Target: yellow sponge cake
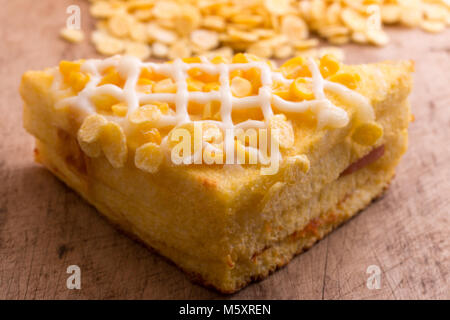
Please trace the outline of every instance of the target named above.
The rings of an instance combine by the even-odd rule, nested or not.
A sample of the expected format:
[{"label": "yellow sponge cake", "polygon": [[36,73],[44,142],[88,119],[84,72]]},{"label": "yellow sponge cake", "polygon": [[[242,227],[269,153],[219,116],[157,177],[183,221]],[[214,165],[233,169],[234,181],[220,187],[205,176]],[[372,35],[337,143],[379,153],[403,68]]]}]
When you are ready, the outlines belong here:
[{"label": "yellow sponge cake", "polygon": [[24,73],[20,89],[24,102],[24,126],[36,139],[36,159],[117,225],[172,261],[199,282],[225,293],[232,293],[286,264],[297,254],[310,247],[333,229],[356,214],[387,188],[401,157],[407,149],[407,131],[410,115],[408,98],[411,88],[413,65],[410,61],[351,66],[343,64],[330,55],[317,59],[293,58],[279,67],[248,54],[238,54],[230,62],[219,56],[212,59],[196,57],[164,63],[144,63],[132,57],[118,56],[102,60],[64,61],[56,68]]}]

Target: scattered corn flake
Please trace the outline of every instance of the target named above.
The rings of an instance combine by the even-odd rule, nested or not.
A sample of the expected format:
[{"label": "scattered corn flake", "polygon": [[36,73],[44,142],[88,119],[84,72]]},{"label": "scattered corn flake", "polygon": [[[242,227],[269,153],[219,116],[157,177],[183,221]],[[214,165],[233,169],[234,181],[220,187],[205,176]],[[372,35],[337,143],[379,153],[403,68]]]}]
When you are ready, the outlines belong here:
[{"label": "scattered corn flake", "polygon": [[152,12],[153,16],[154,16],[161,19],[165,19],[169,20],[174,18],[178,14],[180,10],[180,6],[174,1],[167,0],[165,1],[157,1],[154,5]]},{"label": "scattered corn flake", "polygon": [[184,4],[181,8],[181,12],[175,17],[173,22],[175,30],[182,36],[187,37],[194,30],[200,27],[201,20],[202,18],[201,14],[199,10],[196,6],[188,4]]},{"label": "scattered corn flake", "polygon": [[168,78],[160,81],[153,85],[153,92],[156,93],[175,93],[177,89],[175,84],[172,79]]},{"label": "scattered corn flake", "polygon": [[281,32],[286,35],[289,41],[294,42],[300,41],[306,39],[308,36],[308,28],[306,24],[302,19],[295,15],[288,15],[282,18],[281,27]]},{"label": "scattered corn flake", "polygon": [[103,152],[105,156],[109,162],[114,168],[118,168],[123,167],[126,161],[128,152],[127,148],[126,139],[125,133],[120,125],[114,122],[109,122],[103,126],[101,131],[100,138],[101,143]]},{"label": "scattered corn flake", "polygon": [[68,79],[67,78],[67,83],[69,83],[72,89],[75,93],[79,93],[80,91],[84,89],[90,78],[91,77],[87,74],[80,72],[72,72],[71,74],[70,72]]},{"label": "scattered corn flake", "polygon": [[111,108],[114,104],[121,102],[112,96],[107,94],[97,94],[90,97],[91,102],[93,103],[95,107],[97,112],[109,114],[112,111]]},{"label": "scattered corn flake", "polygon": [[103,76],[101,80],[98,84],[100,86],[106,84],[111,84],[115,85],[119,87],[123,87],[125,83],[125,79],[120,75],[119,71],[115,68],[107,68],[107,69],[103,71]]},{"label": "scattered corn flake", "polygon": [[274,49],[274,54],[275,58],[280,59],[285,59],[291,57],[293,54],[293,50],[292,46],[286,44]]},{"label": "scattered corn flake", "polygon": [[382,46],[386,45],[389,41],[389,39],[386,33],[382,30],[373,29],[369,29],[367,33],[367,38],[369,41],[371,43],[378,46]]},{"label": "scattered corn flake", "polygon": [[310,162],[307,156],[305,155],[296,155],[287,158],[287,161],[289,164],[297,166],[303,173],[307,173],[309,171],[310,167]]},{"label": "scattered corn flake", "polygon": [[176,42],[177,38],[177,34],[173,31],[163,28],[154,23],[151,23],[147,25],[147,32],[149,37],[152,41],[156,41],[161,42],[167,44],[172,44]]},{"label": "scattered corn flake", "polygon": [[124,51],[129,40],[151,46],[150,54],[141,50],[139,56],[151,55],[158,58],[182,58],[192,54],[210,56],[223,47],[236,51],[250,52],[261,57],[282,59],[297,54],[309,55],[313,56],[317,54],[318,39],[309,37],[312,31],[336,46],[351,42],[381,46],[387,44],[389,40],[383,29],[383,24],[398,24],[410,27],[420,27],[427,32],[440,32],[450,24],[450,6],[448,0],[308,0],[254,0],[240,1],[218,0],[192,0],[188,1],[168,0],[91,0],[90,14],[100,20],[96,25],[97,31],[102,31],[93,37],[97,50],[104,55],[113,55]]},{"label": "scattered corn flake", "polygon": [[314,94],[309,84],[304,78],[300,77],[299,77],[292,82],[289,89],[290,93],[296,100],[301,101],[306,100],[310,100],[314,99]]},{"label": "scattered corn flake", "polygon": [[146,25],[142,23],[138,22],[135,22],[130,25],[129,30],[130,35],[131,39],[136,41],[139,42],[143,42],[143,43],[147,42],[148,37],[147,32]]},{"label": "scattered corn flake", "polygon": [[167,57],[169,52],[169,48],[164,43],[158,42],[154,42],[152,45],[152,51],[154,56],[158,58],[163,58]]},{"label": "scattered corn flake", "polygon": [[230,87],[232,94],[236,97],[244,97],[250,95],[252,91],[252,85],[250,81],[246,79],[239,76],[235,76],[231,81]]},{"label": "scattered corn flake", "polygon": [[426,3],[422,5],[422,7],[423,13],[425,18],[429,20],[441,21],[445,21],[447,19],[448,13],[444,6],[440,5],[437,2],[436,4],[430,3]]},{"label": "scattered corn flake", "polygon": [[383,133],[383,128],[378,123],[374,122],[368,122],[360,125],[355,129],[352,135],[352,140],[362,145],[367,146],[372,146],[382,137]]},{"label": "scattered corn flake", "polygon": [[258,26],[263,22],[264,18],[261,16],[255,14],[239,13],[231,18],[231,21],[237,25],[241,25],[243,29],[244,28],[253,28]]},{"label": "scattered corn flake", "polygon": [[134,11],[134,16],[136,20],[143,21],[150,21],[153,16],[152,10],[148,9],[139,9]]},{"label": "scattered corn flake", "polygon": [[202,26],[205,28],[217,31],[223,31],[226,27],[226,22],[224,18],[220,16],[213,15],[209,15],[204,17],[203,18]]},{"label": "scattered corn flake", "polygon": [[237,28],[233,26],[229,27],[228,26],[227,32],[228,38],[225,38],[232,42],[236,41],[253,42],[254,42],[258,40],[259,39],[258,35],[255,34],[250,31],[246,31],[240,30]]},{"label": "scattered corn flake", "polygon": [[161,148],[157,143],[149,142],[136,149],[135,158],[135,163],[136,167],[140,169],[149,173],[156,173],[159,169],[159,168],[163,161],[164,157],[163,152]]},{"label": "scattered corn flake", "polygon": [[225,46],[224,46],[214,50],[204,53],[204,54],[206,57],[214,60],[214,58],[219,59],[221,59],[221,62],[225,63],[231,59],[233,55],[233,49],[229,47]]},{"label": "scattered corn flake", "polygon": [[319,42],[319,40],[314,38],[310,38],[312,39],[307,39],[293,43],[293,47],[296,49],[300,50],[303,49],[307,49],[312,48],[318,46]]},{"label": "scattered corn flake", "polygon": [[360,78],[359,74],[355,73],[338,73],[329,77],[329,80],[335,82],[342,84],[353,90],[356,89],[361,79]]},{"label": "scattered corn flake", "polygon": [[125,43],[125,54],[134,56],[142,60],[144,60],[148,59],[151,55],[151,50],[150,46],[144,43],[138,42],[130,42],[132,41]]},{"label": "scattered corn flake", "polygon": [[105,34],[106,33],[99,32],[101,33],[93,33],[92,38],[96,48],[99,53],[106,55],[113,55],[118,54],[123,52],[125,48],[124,42],[121,40]]},{"label": "scattered corn flake", "polygon": [[216,48],[219,44],[219,38],[217,33],[213,31],[210,31],[202,29],[197,29],[199,30],[194,30],[191,34],[190,38],[193,44],[199,47],[204,50],[211,50]]},{"label": "scattered corn flake", "polygon": [[311,77],[311,72],[308,67],[306,59],[303,57],[299,56],[291,59],[285,62],[280,68],[281,71],[284,76],[289,79],[295,79],[299,77]]},{"label": "scattered corn flake", "polygon": [[353,41],[353,42],[363,44],[368,42],[368,38],[365,32],[356,31],[352,33],[351,37]]},{"label": "scattered corn flake", "polygon": [[340,23],[340,13],[342,9],[342,7],[340,3],[338,2],[336,2],[329,5],[326,11],[326,16],[325,14],[327,24],[330,25],[339,25]]},{"label": "scattered corn flake", "polygon": [[446,25],[445,23],[441,21],[425,20],[423,21],[422,21],[420,26],[421,26],[422,29],[428,32],[434,33],[438,33],[443,31],[446,27]]},{"label": "scattered corn flake", "polygon": [[335,74],[339,71],[340,67],[340,64],[339,59],[332,54],[326,54],[320,58],[320,71],[324,78],[327,78]]},{"label": "scattered corn flake", "polygon": [[221,129],[215,124],[211,123],[204,123],[202,126],[202,138],[204,142],[219,144],[223,141],[223,133]]},{"label": "scattered corn flake", "polygon": [[383,22],[384,23],[389,24],[393,24],[398,22],[400,18],[401,11],[401,7],[397,5],[393,4],[386,4],[381,6],[381,18]]},{"label": "scattered corn flake", "polygon": [[249,47],[247,51],[249,53],[257,56],[263,58],[268,58],[272,57],[274,51],[271,45],[265,41],[258,41],[260,42],[256,42]]},{"label": "scattered corn flake", "polygon": [[348,43],[350,41],[350,37],[346,35],[342,35],[340,36],[335,36],[328,38],[328,40],[331,44],[338,45],[342,45]]},{"label": "scattered corn flake", "polygon": [[275,30],[267,28],[256,28],[252,30],[260,39],[264,39],[271,38],[277,35],[277,34],[275,31]]},{"label": "scattered corn flake", "polygon": [[120,117],[124,117],[127,115],[128,109],[128,105],[124,102],[120,102],[120,103],[113,105],[111,108],[114,115]]},{"label": "scattered corn flake", "polygon": [[108,29],[113,36],[120,38],[126,37],[129,33],[131,23],[131,19],[129,15],[123,14],[116,14],[111,17],[108,21]]},{"label": "scattered corn flake", "polygon": [[60,30],[60,36],[64,39],[72,43],[79,43],[83,41],[85,37],[84,36],[84,32],[78,29],[64,28]]},{"label": "scattered corn flake", "polygon": [[118,9],[114,9],[110,2],[106,1],[96,1],[91,5],[90,9],[90,13],[93,17],[98,18],[107,18],[111,16],[118,11],[116,10]]},{"label": "scattered corn flake", "polygon": [[[327,26],[321,29],[320,32],[321,35],[326,38],[336,37],[341,36],[345,36],[349,34],[350,32],[349,28],[348,28],[344,26],[337,26],[331,25],[333,26]],[[359,31],[354,31],[357,32]]]},{"label": "scattered corn flake", "polygon": [[408,27],[419,27],[422,21],[422,11],[418,8],[408,6],[402,9],[400,16],[400,20],[402,24]]},{"label": "scattered corn flake", "polygon": [[184,58],[191,56],[192,50],[193,49],[189,46],[187,41],[176,41],[170,48],[168,54],[169,59]]},{"label": "scattered corn flake", "polygon": [[278,15],[278,16],[286,14],[290,12],[291,10],[290,0],[264,0],[264,4],[266,8],[271,14]]},{"label": "scattered corn flake", "polygon": [[85,118],[77,134],[77,139],[82,150],[87,155],[91,157],[98,157],[101,153],[100,134],[103,126],[107,124],[107,120],[102,116],[97,114],[93,114]]},{"label": "scattered corn flake", "polygon": [[157,105],[149,104],[140,107],[129,116],[129,119],[131,123],[136,124],[145,123],[143,122],[155,123],[160,119],[162,115],[161,111]]}]

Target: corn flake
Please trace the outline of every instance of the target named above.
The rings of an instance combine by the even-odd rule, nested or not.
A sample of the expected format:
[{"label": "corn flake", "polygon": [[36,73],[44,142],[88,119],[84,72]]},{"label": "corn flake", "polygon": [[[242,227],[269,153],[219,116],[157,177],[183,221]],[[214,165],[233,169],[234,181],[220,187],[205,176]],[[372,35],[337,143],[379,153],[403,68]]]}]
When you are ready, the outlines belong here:
[{"label": "corn flake", "polygon": [[79,43],[83,41],[84,39],[84,33],[80,30],[76,29],[62,28],[60,32],[60,36],[64,39],[70,42],[75,43]]},{"label": "corn flake", "polygon": [[[383,46],[387,44],[389,39],[383,28],[383,24],[399,24],[409,27],[419,27],[428,32],[440,32],[450,25],[450,6],[447,0],[341,0],[337,1],[321,0],[255,0],[239,1],[217,0],[193,0],[189,1],[167,0],[91,0],[90,14],[100,20],[96,24],[97,30],[93,36],[93,41],[98,52],[105,55],[113,55],[125,52],[145,59],[151,56],[158,58],[183,58],[193,54],[213,57],[221,49],[234,50],[230,55],[226,51],[227,58],[236,52],[249,52],[260,57],[284,59],[297,54],[315,57],[318,53],[314,48],[318,46],[318,38],[309,37],[313,32],[334,45],[342,45],[351,41],[356,43]],[[64,31],[60,35],[68,41],[79,42],[83,39],[71,31]]]},{"label": "corn flake", "polygon": [[163,161],[164,157],[163,151],[160,146],[152,142],[149,142],[136,149],[135,158],[135,163],[136,167],[146,172],[151,173],[156,173],[159,169],[159,168]]}]

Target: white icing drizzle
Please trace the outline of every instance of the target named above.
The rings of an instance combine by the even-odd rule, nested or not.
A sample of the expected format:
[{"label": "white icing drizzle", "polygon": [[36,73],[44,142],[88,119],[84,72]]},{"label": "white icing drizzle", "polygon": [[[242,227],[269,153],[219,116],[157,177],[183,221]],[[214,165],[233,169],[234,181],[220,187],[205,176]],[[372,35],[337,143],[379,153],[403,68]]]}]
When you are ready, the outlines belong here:
[{"label": "white icing drizzle", "polygon": [[[213,64],[206,57],[201,57],[201,63],[186,63],[179,59],[171,63],[145,63],[133,57],[125,56],[116,56],[103,60],[86,60],[81,67],[81,71],[90,74],[90,79],[84,89],[75,96],[63,99],[56,103],[55,108],[61,108],[65,106],[78,109],[88,115],[96,112],[95,107],[91,101],[92,96],[103,94],[111,95],[118,100],[126,102],[128,106],[128,115],[137,110],[141,104],[149,103],[153,101],[174,103],[176,108],[175,115],[163,115],[155,126],[159,128],[169,126],[177,126],[190,122],[214,123],[223,130],[227,129],[232,134],[225,134],[225,149],[228,163],[228,155],[234,155],[234,129],[267,128],[269,120],[274,114],[272,105],[282,112],[301,113],[310,110],[316,114],[319,128],[326,126],[337,128],[346,126],[350,120],[345,110],[334,105],[325,95],[325,89],[338,94],[344,101],[357,107],[356,117],[361,121],[369,121],[374,119],[374,111],[367,98],[341,84],[328,81],[323,78],[315,61],[310,58],[307,63],[313,77],[304,79],[311,82],[315,100],[297,102],[287,101],[272,93],[272,88],[273,81],[279,81],[289,85],[293,80],[287,79],[279,72],[274,71],[265,62],[253,61],[246,63],[222,64]],[[261,73],[261,86],[257,95],[239,98],[233,96],[231,92],[229,75],[231,71],[238,69],[246,70],[257,67]],[[177,87],[176,93],[152,93],[146,94],[138,92],[136,88],[140,73],[143,67],[173,79]],[[197,68],[211,75],[219,75],[220,90],[208,92],[189,92],[187,86],[187,70]],[[192,121],[187,109],[189,101],[205,104],[210,101],[221,101],[220,109],[221,121],[205,120]],[[232,110],[254,108],[260,106],[265,121],[249,120],[236,124],[232,123]],[[115,67],[126,81],[123,89],[117,86],[109,84],[98,86],[102,78],[102,72],[109,67]],[[107,116],[108,120],[115,121],[125,127],[129,124],[121,117]],[[56,76],[53,85],[54,90],[61,88],[62,76]],[[257,152],[261,159],[265,158],[259,150],[250,147],[246,147],[249,152]],[[215,147],[208,143],[204,143],[206,148],[213,151]],[[162,147],[167,145],[167,137],[161,143]],[[200,156],[195,154],[191,156],[194,160]]]}]

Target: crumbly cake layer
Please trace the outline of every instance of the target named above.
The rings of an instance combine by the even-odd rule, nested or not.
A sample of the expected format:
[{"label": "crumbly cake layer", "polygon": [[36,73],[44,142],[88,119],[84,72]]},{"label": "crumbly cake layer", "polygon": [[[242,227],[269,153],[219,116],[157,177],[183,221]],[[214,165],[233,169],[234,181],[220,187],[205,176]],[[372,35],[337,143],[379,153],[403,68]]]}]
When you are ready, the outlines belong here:
[{"label": "crumbly cake layer", "polygon": [[[312,202],[318,204],[321,198],[328,198],[338,190],[343,191],[344,196],[340,195],[337,202],[333,202],[329,208],[310,221],[303,227],[253,253],[244,259],[239,260],[231,264],[212,260],[203,260],[196,257],[194,252],[184,252],[161,241],[129,220],[129,214],[121,211],[120,205],[123,194],[97,181],[90,181],[92,190],[98,190],[97,194],[86,194],[77,184],[77,180],[72,177],[74,171],[70,168],[71,164],[54,149],[37,140],[36,145],[36,160],[44,165],[53,173],[70,187],[75,190],[94,206],[115,225],[127,233],[133,236],[163,256],[168,258],[193,278],[197,282],[214,288],[224,293],[233,293],[253,281],[263,279],[278,268],[284,266],[296,255],[311,247],[317,241],[321,239],[338,226],[352,217],[367,206],[371,201],[381,195],[388,186],[394,174],[394,167],[374,176],[369,168],[364,168],[353,174],[341,177],[327,186],[310,201],[311,208],[300,208],[297,214],[313,208]],[[116,204],[111,199],[118,199]]]},{"label": "crumbly cake layer", "polygon": [[[317,191],[302,200],[300,188],[304,189],[305,179],[295,177],[275,184],[265,192],[263,200],[252,201],[255,212],[250,211],[246,205],[233,216],[235,228],[229,231],[228,237],[224,239],[217,238],[207,242],[198,242],[189,233],[182,241],[176,238],[185,231],[185,226],[175,221],[173,212],[168,209],[162,212],[155,211],[151,203],[145,203],[137,197],[131,197],[127,192],[131,186],[129,182],[136,178],[125,176],[131,172],[114,173],[114,169],[110,168],[111,173],[118,174],[117,181],[126,181],[121,185],[112,185],[95,172],[100,167],[82,153],[73,137],[54,127],[48,126],[48,135],[57,137],[56,143],[37,141],[37,159],[68,185],[79,193],[115,224],[170,260],[203,284],[211,286],[224,293],[232,293],[254,280],[264,278],[272,271],[290,261],[294,255],[309,247],[337,226],[351,217],[366,206],[386,188],[394,173],[394,169],[407,144],[407,134],[405,129],[394,134],[388,130],[382,147],[384,152],[381,158],[352,173],[340,175],[353,166],[343,155],[348,152],[348,145],[343,141],[327,152],[324,164],[335,162],[333,166],[342,167],[331,181],[321,184]],[[236,257],[217,250],[219,245],[218,240],[226,248],[233,246]],[[392,112],[378,119],[389,129],[388,122],[395,118],[396,113]],[[409,116],[407,103],[405,102],[396,109],[405,118]],[[322,175],[325,168],[311,169],[315,175]],[[207,234],[203,232],[200,225],[197,233],[206,238]],[[160,215],[166,216],[167,224],[159,219]],[[225,224],[217,224],[213,228],[224,228]],[[155,231],[167,229],[168,235]],[[237,225],[248,228],[246,232],[235,225]],[[179,213],[182,218],[187,217],[185,213]],[[178,241],[189,242],[182,246]],[[161,195],[163,190],[153,190]],[[205,251],[196,250],[201,246]]]}]

